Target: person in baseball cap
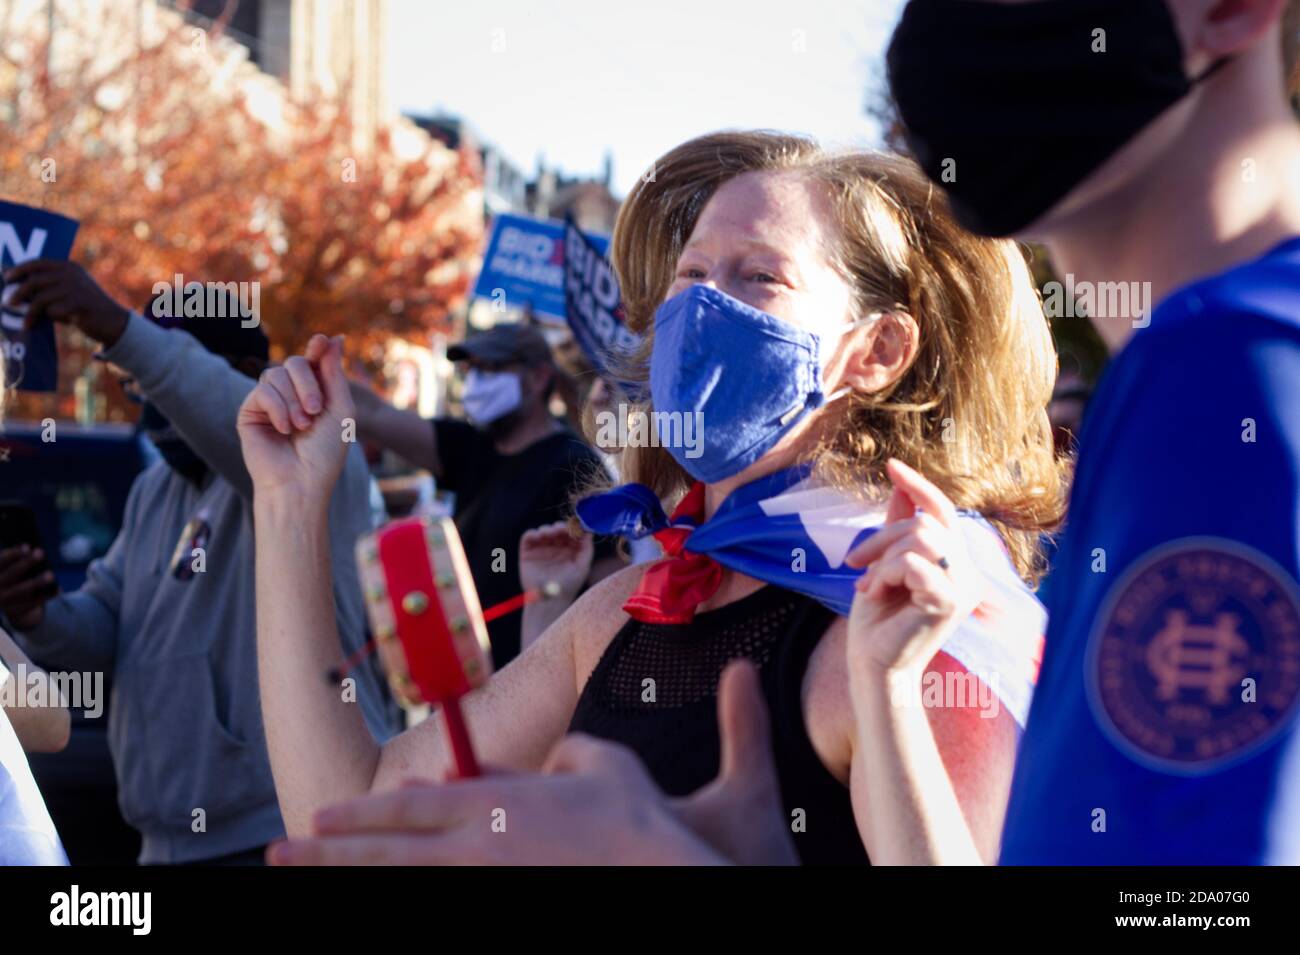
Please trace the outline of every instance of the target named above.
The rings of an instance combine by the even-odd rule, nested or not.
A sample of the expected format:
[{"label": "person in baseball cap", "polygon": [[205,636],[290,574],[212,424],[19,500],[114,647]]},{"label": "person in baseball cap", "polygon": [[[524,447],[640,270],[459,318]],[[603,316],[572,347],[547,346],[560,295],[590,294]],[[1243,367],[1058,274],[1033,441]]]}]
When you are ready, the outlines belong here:
[{"label": "person in baseball cap", "polygon": [[546,407],[555,385],[557,373],[547,342],[539,329],[532,325],[502,324],[469,337],[464,341],[448,348],[447,355],[450,360],[467,364],[462,400],[470,423],[495,437],[507,438],[531,422],[540,435],[554,428]]},{"label": "person in baseball cap", "polygon": [[503,323],[486,330],[473,333],[463,341],[447,348],[447,357],[453,361],[479,360],[489,362],[521,361],[530,364],[553,364],[550,347],[539,328],[533,324]]},{"label": "person in baseball cap", "polygon": [[[430,422],[388,404],[366,386],[354,381],[352,389],[360,438],[393,451],[431,472],[440,488],[455,493],[454,516],[482,605],[488,607],[517,595],[523,590],[516,556],[526,531],[567,519],[573,494],[603,467],[598,454],[550,411],[550,401],[561,376],[543,332],[528,322],[495,325],[447,348],[447,357],[464,368],[463,406],[466,420],[440,416]],[[521,616],[516,612],[494,619],[488,626],[495,667],[502,667],[521,651]],[[623,565],[612,540],[596,539],[590,570],[582,576],[589,584]]]},{"label": "person in baseball cap", "polygon": [[[224,308],[212,315],[173,316],[167,308],[158,307],[168,293],[152,296],[140,314],[160,328],[187,332],[208,351],[225,359],[236,371],[255,380],[269,364],[269,339],[260,326],[248,326],[239,321],[223,317],[239,315],[237,298],[231,293]],[[126,378],[122,383],[128,398],[142,404],[140,427],[167,463],[179,474],[197,485],[202,484],[209,472],[207,463],[176,430],[157,405],[141,394],[134,378]]]}]

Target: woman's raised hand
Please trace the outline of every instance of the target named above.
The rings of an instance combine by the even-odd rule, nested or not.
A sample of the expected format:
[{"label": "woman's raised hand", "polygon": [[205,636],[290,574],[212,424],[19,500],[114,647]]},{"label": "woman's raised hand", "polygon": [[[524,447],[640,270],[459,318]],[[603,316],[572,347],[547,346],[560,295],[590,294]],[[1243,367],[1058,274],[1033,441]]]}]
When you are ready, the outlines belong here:
[{"label": "woman's raised hand", "polygon": [[846,557],[850,566],[868,568],[858,582],[850,615],[848,649],[851,673],[866,667],[884,674],[920,673],[959,624],[973,611],[978,600],[979,573],[969,555],[954,506],[939,488],[903,462],[891,459],[886,470],[894,487],[884,525]]},{"label": "woman's raised hand", "polygon": [[304,504],[322,504],[328,501],[345,462],[349,443],[355,440],[355,415],[353,401],[342,365],[342,339],[315,334],[302,355],[290,357],[284,364],[268,368],[241,407],[236,421],[245,460],[257,495],[282,496]]}]

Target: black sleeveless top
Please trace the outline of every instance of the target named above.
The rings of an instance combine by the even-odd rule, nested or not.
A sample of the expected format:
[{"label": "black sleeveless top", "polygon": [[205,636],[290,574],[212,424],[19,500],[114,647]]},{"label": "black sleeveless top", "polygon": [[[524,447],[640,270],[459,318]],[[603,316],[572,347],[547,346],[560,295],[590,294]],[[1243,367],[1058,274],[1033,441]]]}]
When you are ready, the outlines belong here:
[{"label": "black sleeveless top", "polygon": [[669,795],[684,796],[713,780],[721,767],[716,695],[721,673],[730,660],[748,657],[758,668],[771,721],[773,749],[788,826],[802,818],[791,834],[803,864],[866,864],[868,860],[855,823],[848,789],[823,766],[809,739],[803,716],[801,694],[803,678],[812,652],[834,619],[834,613],[810,598],[769,584],[741,600],[697,615],[689,625],[657,625],[630,620],[614,637],[582,691],[569,729],[627,745],[641,757],[654,781]]}]

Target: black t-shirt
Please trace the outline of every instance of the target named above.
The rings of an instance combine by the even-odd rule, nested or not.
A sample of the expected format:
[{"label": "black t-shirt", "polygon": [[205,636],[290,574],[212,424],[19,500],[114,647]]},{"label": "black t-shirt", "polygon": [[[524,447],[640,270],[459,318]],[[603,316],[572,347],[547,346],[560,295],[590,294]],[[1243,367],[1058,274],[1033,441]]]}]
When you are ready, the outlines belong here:
[{"label": "black t-shirt", "polygon": [[[518,571],[519,540],[527,530],[570,517],[572,493],[602,471],[602,463],[595,452],[567,428],[548,436],[509,456],[498,452],[491,437],[463,421],[441,418],[432,420],[443,473],[438,486],[456,494],[454,515],[481,603],[485,609],[522,592]],[[499,669],[519,654],[521,614],[518,610],[488,624],[494,666]],[[596,560],[615,553],[613,541],[597,538],[595,554]]]}]

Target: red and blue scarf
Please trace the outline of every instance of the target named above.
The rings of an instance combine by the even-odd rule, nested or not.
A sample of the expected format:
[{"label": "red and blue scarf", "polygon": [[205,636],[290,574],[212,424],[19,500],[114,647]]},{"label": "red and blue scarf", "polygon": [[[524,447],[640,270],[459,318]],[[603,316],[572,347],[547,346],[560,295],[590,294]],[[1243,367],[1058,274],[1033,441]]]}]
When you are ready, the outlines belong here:
[{"label": "red and blue scarf", "polygon": [[[697,607],[717,591],[726,568],[810,597],[842,616],[848,614],[861,571],[843,563],[847,554],[883,525],[886,509],[814,482],[806,465],[764,476],[731,492],[707,521],[704,517],[704,484],[696,482],[669,518],[650,488],[630,483],[579,502],[576,512],[587,531],[637,540],[651,535],[663,546],[665,558],[649,566],[623,609],[635,619],[652,624],[687,624],[693,619]],[[1036,678],[1046,623],[1045,610],[1018,575],[996,530],[978,515],[963,512],[961,524],[971,556],[986,578],[980,606],[944,645],[943,650],[990,685],[1022,727]]]}]

